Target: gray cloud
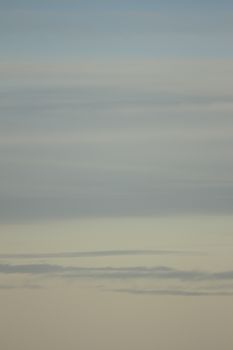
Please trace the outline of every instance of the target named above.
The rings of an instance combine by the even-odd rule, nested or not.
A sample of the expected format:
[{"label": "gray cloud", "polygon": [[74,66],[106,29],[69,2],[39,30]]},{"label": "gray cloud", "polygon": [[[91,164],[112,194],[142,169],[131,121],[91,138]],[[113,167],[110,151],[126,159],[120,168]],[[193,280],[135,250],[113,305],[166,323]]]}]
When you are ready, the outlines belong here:
[{"label": "gray cloud", "polygon": [[143,266],[127,267],[89,267],[67,266],[47,264],[21,264],[16,265],[10,264],[0,264],[0,273],[5,274],[20,274],[43,275],[48,275],[69,278],[80,278],[103,279],[117,279],[121,280],[140,279],[177,280],[184,281],[194,281],[198,282],[203,281],[220,281],[222,280],[229,281],[233,280],[233,270],[228,271],[212,272],[197,270],[180,270],[165,266],[147,267]]},{"label": "gray cloud", "polygon": [[8,290],[17,288],[15,285],[5,284],[6,285],[2,284],[0,286],[0,290]]},{"label": "gray cloud", "polygon": [[34,275],[43,274],[55,274],[60,273],[60,274],[65,271],[72,271],[71,267],[68,269],[58,265],[42,264],[30,264],[20,265],[4,264],[0,264],[0,273],[5,274],[30,274]]},{"label": "gray cloud", "polygon": [[[91,281],[95,283],[100,281],[108,284],[100,286],[101,291],[124,293],[137,295],[166,296],[200,297],[209,296],[233,296],[233,290],[232,284],[233,280],[233,270],[219,271],[189,270],[182,270],[164,266],[147,267],[145,266],[123,267],[114,267],[110,266],[96,267],[67,266],[51,264],[0,264],[0,274],[4,274],[10,276],[16,275],[26,276],[33,279],[30,283],[30,280],[25,283],[0,285],[0,289],[15,289],[19,288],[32,289],[38,289],[43,287],[34,282],[34,279],[40,277],[40,285],[41,283],[41,278],[47,280],[57,278],[67,281]],[[139,286],[129,286],[136,281]],[[156,287],[151,287],[151,283],[156,284]],[[140,281],[144,283],[140,288]],[[99,286],[93,285],[92,287],[96,288]]]},{"label": "gray cloud", "polygon": [[21,284],[0,284],[0,290],[6,290],[23,289],[30,289],[34,290],[38,289],[42,289],[45,288],[40,285],[36,284],[35,284],[28,282]]},{"label": "gray cloud", "polygon": [[137,295],[150,295],[175,296],[185,296],[189,297],[189,296],[193,297],[204,296],[231,296],[233,295],[233,291],[213,291],[197,290],[199,291],[193,290],[172,289],[149,289],[151,290],[143,289],[137,289],[129,288],[123,289],[118,288],[120,289],[112,289],[111,291],[115,292],[132,294]]},{"label": "gray cloud", "polygon": [[22,254],[0,254],[0,259],[39,259],[62,258],[78,258],[99,257],[123,256],[143,256],[150,255],[148,256],[159,255],[200,255],[204,253],[190,251],[168,250],[105,250],[103,251],[87,251],[65,252],[52,253]]}]

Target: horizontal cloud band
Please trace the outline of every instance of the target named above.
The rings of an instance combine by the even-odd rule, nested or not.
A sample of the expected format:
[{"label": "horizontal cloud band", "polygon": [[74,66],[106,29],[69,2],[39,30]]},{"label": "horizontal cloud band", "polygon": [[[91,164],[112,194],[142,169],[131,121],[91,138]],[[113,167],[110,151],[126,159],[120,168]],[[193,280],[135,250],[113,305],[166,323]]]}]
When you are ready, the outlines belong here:
[{"label": "horizontal cloud band", "polygon": [[104,250],[102,251],[85,251],[67,252],[49,253],[25,254],[27,253],[17,254],[0,254],[0,259],[37,259],[46,258],[44,259],[53,258],[76,258],[95,257],[124,256],[157,255],[179,255],[202,254],[198,252],[185,251],[173,250]]},{"label": "horizontal cloud band", "polygon": [[0,273],[5,274],[20,274],[43,275],[53,275],[57,277],[76,278],[106,279],[147,279],[175,279],[185,281],[211,281],[224,280],[229,281],[233,280],[233,270],[214,272],[195,270],[180,270],[164,266],[150,267],[143,266],[129,267],[87,267],[67,266],[47,264],[26,264],[22,265],[0,264]]},{"label": "horizontal cloud band", "polygon": [[130,294],[141,295],[155,295],[180,296],[194,296],[192,297],[201,296],[232,296],[233,292],[231,291],[212,291],[198,290],[200,291],[192,290],[172,289],[134,289],[131,288],[127,289],[115,289],[111,291]]}]

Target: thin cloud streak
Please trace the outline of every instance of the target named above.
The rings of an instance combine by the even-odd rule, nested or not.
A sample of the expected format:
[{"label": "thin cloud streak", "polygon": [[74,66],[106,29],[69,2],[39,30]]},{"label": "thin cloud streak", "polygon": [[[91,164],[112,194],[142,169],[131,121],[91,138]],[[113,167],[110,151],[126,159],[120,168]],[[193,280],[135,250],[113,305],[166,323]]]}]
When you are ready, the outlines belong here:
[{"label": "thin cloud streak", "polygon": [[42,289],[45,288],[41,286],[36,284],[35,284],[26,283],[22,285],[10,284],[1,284],[0,286],[0,290],[6,290],[23,289],[30,289],[34,290],[38,289]]},{"label": "thin cloud streak", "polygon": [[214,292],[201,290],[197,291],[193,290],[171,289],[149,289],[151,290],[143,289],[133,289],[130,288],[126,289],[113,289],[110,291],[121,293],[125,293],[137,295],[150,295],[165,296],[163,295],[170,296],[185,296],[189,297],[189,296],[193,297],[200,296],[231,296],[233,295],[233,291],[228,292],[226,291],[222,291]]},{"label": "thin cloud streak", "polygon": [[104,250],[102,251],[83,251],[69,252],[47,253],[42,253],[32,254],[28,253],[16,254],[0,254],[0,259],[38,259],[45,258],[43,259],[64,258],[79,258],[100,257],[123,256],[142,256],[165,255],[202,255],[203,253],[191,251],[167,250]]}]

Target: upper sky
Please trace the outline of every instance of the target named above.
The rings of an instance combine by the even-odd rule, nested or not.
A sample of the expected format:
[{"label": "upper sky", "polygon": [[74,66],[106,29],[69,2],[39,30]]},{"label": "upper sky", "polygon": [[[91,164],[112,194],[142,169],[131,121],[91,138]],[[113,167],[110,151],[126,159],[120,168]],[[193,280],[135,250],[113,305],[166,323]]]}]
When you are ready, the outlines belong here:
[{"label": "upper sky", "polygon": [[17,60],[50,59],[69,59],[84,56],[106,57],[119,56],[164,57],[232,57],[233,53],[231,42],[233,30],[232,10],[233,6],[232,1],[122,1],[61,1],[11,1],[0,1],[0,27],[1,53],[2,60]]},{"label": "upper sky", "polygon": [[229,0],[222,0],[221,2],[217,0],[203,0],[205,1],[197,0],[196,1],[190,0],[178,0],[174,1],[170,0],[158,0],[160,1],[146,0],[143,1],[139,0],[120,0],[118,1],[112,0],[48,0],[50,1],[43,0],[39,2],[37,1],[23,0],[19,1],[15,0],[8,0],[2,1],[0,3],[3,8],[23,8],[27,7],[39,9],[39,8],[50,9],[68,9],[72,8],[79,9],[98,10],[102,11],[108,9],[126,10],[130,9],[135,10],[159,10],[163,9],[170,10],[202,9],[203,10],[223,9],[223,8],[227,9],[232,8],[232,2]]},{"label": "upper sky", "polygon": [[0,190],[0,220],[9,220],[67,216],[76,217],[88,215],[107,216],[149,215],[185,213],[232,213],[232,180],[233,170],[231,156],[233,147],[232,94],[233,48],[231,44],[233,32],[233,10],[232,1],[22,1],[0,1],[0,40],[1,44],[0,75],[1,112],[0,121],[1,151],[0,156],[1,175]]}]

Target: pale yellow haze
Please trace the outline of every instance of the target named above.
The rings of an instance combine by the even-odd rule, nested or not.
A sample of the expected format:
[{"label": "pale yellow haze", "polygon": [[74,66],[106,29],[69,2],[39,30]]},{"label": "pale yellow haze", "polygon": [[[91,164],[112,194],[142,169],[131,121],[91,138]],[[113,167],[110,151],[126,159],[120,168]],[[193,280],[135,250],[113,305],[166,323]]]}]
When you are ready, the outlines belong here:
[{"label": "pale yellow haze", "polygon": [[[11,286],[7,289],[0,288],[0,307],[1,311],[0,328],[1,350],[47,350],[51,349],[62,350],[66,349],[73,350],[79,349],[114,350],[120,349],[135,350],[168,350],[172,349],[187,350],[205,349],[218,350],[232,350],[233,340],[232,326],[233,322],[233,296],[216,295],[208,296],[141,295],[113,291],[123,286],[125,282],[93,279],[65,279],[53,276],[37,276],[12,274],[0,276],[0,285]],[[229,270],[232,265],[233,229],[233,218],[229,216],[192,216],[186,217],[84,219],[73,221],[43,222],[27,224],[1,225],[1,242],[0,253],[49,253],[83,251],[149,249],[182,251],[187,253],[174,255],[96,257],[77,259],[36,259],[30,263],[44,263],[68,266],[109,266],[113,267],[128,266],[169,266],[176,269],[189,270],[220,271]],[[159,288],[163,281],[134,280],[127,282],[127,288]],[[214,287],[209,281],[202,281],[200,288],[221,288],[217,283]],[[168,288],[179,288],[180,281],[168,281]],[[195,281],[185,282],[183,289],[195,288]],[[29,263],[24,261],[15,260],[15,264]],[[222,281],[221,287],[229,281]]]}]

